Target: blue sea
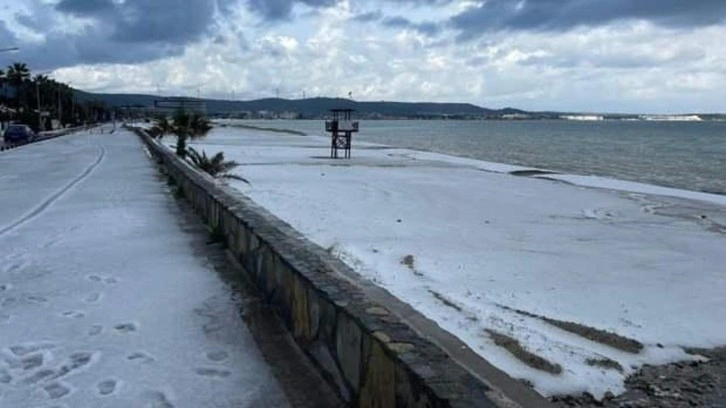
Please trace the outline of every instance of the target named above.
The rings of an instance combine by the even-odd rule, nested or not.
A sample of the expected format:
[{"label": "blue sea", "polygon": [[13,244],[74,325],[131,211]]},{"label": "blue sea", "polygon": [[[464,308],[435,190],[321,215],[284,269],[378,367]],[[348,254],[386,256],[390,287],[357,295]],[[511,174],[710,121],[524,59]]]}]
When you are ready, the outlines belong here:
[{"label": "blue sea", "polygon": [[[359,134],[354,137],[354,153],[356,140],[448,154],[494,162],[522,165],[572,174],[593,175],[703,192],[726,194],[726,122],[596,121],[588,122],[559,120],[545,121],[487,121],[381,120],[377,121],[361,121]],[[255,126],[296,130],[315,135],[324,135],[324,123],[320,121],[298,120],[261,120],[244,122]]]}]

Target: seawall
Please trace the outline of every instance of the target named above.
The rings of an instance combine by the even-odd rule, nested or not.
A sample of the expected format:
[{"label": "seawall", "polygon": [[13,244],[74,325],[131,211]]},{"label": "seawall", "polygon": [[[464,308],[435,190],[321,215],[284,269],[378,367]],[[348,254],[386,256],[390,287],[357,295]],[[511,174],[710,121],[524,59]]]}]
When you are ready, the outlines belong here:
[{"label": "seawall", "polygon": [[151,154],[203,219],[225,242],[228,248],[285,324],[296,342],[321,372],[323,376],[352,407],[500,407],[547,406],[546,400],[531,396],[534,392],[508,377],[505,388],[459,364],[444,349],[416,330],[407,321],[401,319],[398,307],[369,294],[349,278],[355,273],[348,267],[235,189],[223,185],[206,175],[198,172],[168,149],[149,137],[145,131],[135,128]]}]

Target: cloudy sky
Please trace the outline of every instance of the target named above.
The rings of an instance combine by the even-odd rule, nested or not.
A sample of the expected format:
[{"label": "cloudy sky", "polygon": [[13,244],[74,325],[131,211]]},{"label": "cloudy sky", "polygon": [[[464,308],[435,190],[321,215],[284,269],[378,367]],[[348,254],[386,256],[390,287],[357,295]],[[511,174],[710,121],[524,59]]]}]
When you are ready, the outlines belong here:
[{"label": "cloudy sky", "polygon": [[242,99],[276,96],[291,98],[352,95],[355,100],[442,101],[468,102],[487,107],[511,106],[533,110],[636,112],[726,112],[726,0],[0,0],[0,47],[20,46],[20,52],[0,54],[2,66],[16,60],[27,62],[35,72],[52,70],[52,76],[83,90],[103,92],[139,92]]}]

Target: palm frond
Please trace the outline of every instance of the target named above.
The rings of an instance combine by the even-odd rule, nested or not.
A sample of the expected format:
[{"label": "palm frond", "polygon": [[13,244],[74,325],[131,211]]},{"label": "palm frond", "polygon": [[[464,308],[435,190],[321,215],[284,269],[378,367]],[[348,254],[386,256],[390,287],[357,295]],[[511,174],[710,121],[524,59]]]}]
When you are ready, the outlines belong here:
[{"label": "palm frond", "polygon": [[218,178],[227,179],[233,179],[241,181],[247,184],[251,184],[248,180],[242,177],[235,174],[229,173],[224,173],[220,175],[219,174]]}]

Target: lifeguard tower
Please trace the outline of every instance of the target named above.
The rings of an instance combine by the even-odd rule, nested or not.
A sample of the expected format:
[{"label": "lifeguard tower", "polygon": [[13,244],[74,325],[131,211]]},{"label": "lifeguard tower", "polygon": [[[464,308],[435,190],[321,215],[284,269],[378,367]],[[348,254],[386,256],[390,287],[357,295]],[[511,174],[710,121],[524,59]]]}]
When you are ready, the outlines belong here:
[{"label": "lifeguard tower", "polygon": [[344,152],[344,158],[351,158],[351,144],[352,134],[358,132],[359,128],[359,122],[352,120],[352,109],[331,109],[332,119],[325,122],[327,132],[331,132],[331,143],[330,158],[339,158],[338,152],[341,148]]}]

